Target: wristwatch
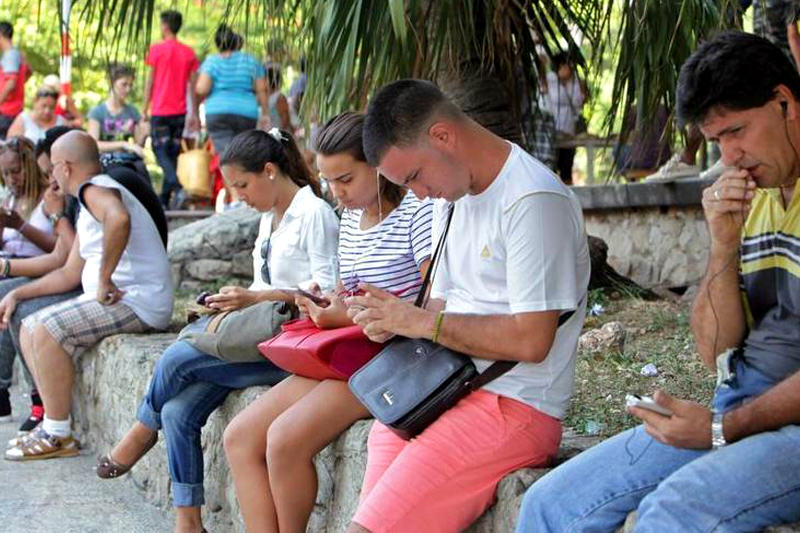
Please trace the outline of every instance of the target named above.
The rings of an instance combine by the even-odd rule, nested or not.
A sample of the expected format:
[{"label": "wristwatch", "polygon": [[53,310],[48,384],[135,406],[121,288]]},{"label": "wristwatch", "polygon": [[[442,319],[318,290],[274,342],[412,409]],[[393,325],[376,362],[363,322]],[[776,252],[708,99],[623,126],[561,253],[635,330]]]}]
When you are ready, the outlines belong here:
[{"label": "wristwatch", "polygon": [[63,212],[59,212],[48,215],[48,218],[53,226],[55,226],[59,220],[65,217],[65,213],[62,211]]},{"label": "wristwatch", "polygon": [[723,419],[724,413],[714,412],[712,416],[711,428],[712,446],[712,450],[718,450],[728,444],[724,436],[723,429]]}]

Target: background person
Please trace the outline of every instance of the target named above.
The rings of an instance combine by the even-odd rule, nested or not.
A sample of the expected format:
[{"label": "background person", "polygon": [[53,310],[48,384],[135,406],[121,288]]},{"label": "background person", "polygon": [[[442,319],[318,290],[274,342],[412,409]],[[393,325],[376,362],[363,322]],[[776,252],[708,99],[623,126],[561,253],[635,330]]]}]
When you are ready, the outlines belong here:
[{"label": "background person", "polygon": [[[552,72],[547,73],[544,91],[544,99],[548,110],[554,118],[557,137],[563,140],[571,138],[580,133],[585,133],[585,122],[581,115],[583,106],[588,96],[588,92],[584,82],[578,78],[568,54],[560,53],[552,58]],[[572,184],[572,170],[576,148],[556,147],[556,164],[559,176],[565,184]]]},{"label": "background person", "polygon": [[127,101],[134,84],[134,71],[129,66],[118,64],[109,67],[110,92],[107,99],[92,109],[89,113],[88,133],[96,140],[101,154],[101,163],[106,167],[122,164],[131,166],[150,184],[150,178],[144,159],[144,146],[148,133],[148,128],[137,108]]},{"label": "background person", "polygon": [[282,76],[280,66],[276,63],[270,63],[266,69],[266,74],[268,85],[269,95],[268,100],[269,118],[270,126],[289,131],[293,129],[291,117],[291,111],[288,100],[285,95],[281,92],[282,80]]},{"label": "background person", "polygon": [[62,89],[59,76],[55,74],[46,75],[42,83],[42,87],[47,87],[60,94],[54,112],[58,116],[62,116],[66,122],[66,125],[79,128],[83,126],[83,114],[78,110],[73,97],[70,95],[60,93]]},{"label": "background person", "polygon": [[215,42],[220,54],[209,55],[204,61],[200,69],[196,91],[200,98],[204,98],[207,130],[217,153],[221,155],[236,134],[258,127],[268,127],[268,91],[264,66],[252,56],[241,51],[244,39],[225,24],[218,26],[215,36]]},{"label": "background person", "polygon": [[20,52],[13,44],[13,27],[9,21],[0,21],[0,140],[5,140],[9,128],[18,114],[22,112],[24,105],[24,86],[31,73],[29,68]]},{"label": "background person", "polygon": [[160,197],[164,209],[182,207],[183,199],[182,188],[177,177],[177,159],[181,149],[182,133],[186,124],[192,130],[199,130],[198,98],[191,98],[191,108],[187,108],[186,93],[194,91],[198,61],[194,52],[191,48],[178,40],[177,35],[182,25],[182,16],[178,11],[168,10],[160,14],[162,41],[151,46],[148,52],[145,62],[150,68],[145,86],[145,100],[143,111],[145,119],[150,119],[152,144],[153,150],[164,175]]},{"label": "background person", "polygon": [[31,111],[23,111],[17,115],[8,130],[8,137],[23,136],[35,144],[44,138],[46,131],[52,127],[64,125],[66,122],[64,118],[55,114],[55,109],[59,95],[59,93],[44,85],[36,93]]}]

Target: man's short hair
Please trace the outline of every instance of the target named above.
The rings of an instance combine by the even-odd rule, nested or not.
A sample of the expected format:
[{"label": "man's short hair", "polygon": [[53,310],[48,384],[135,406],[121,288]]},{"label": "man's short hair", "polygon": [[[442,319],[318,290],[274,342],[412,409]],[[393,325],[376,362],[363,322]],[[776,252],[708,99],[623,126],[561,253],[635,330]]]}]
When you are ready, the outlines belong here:
[{"label": "man's short hair", "polygon": [[778,47],[762,37],[739,31],[724,31],[701,45],[681,67],[677,89],[677,115],[681,124],[702,122],[713,108],[718,107],[730,110],[744,110],[763,106],[776,95],[775,88],[782,84],[788,87],[796,98],[800,100],[800,76],[796,67]]},{"label": "man's short hair", "polygon": [[51,149],[54,142],[61,136],[70,131],[80,129],[69,126],[56,126],[47,130],[44,137],[36,143],[35,154],[37,158],[43,154],[47,155],[49,159],[51,153]]},{"label": "man's short hair", "polygon": [[177,34],[182,26],[182,15],[178,11],[172,10],[168,10],[161,13],[160,16],[161,23],[166,24],[169,29],[173,34]]},{"label": "man's short hair", "polygon": [[0,21],[0,36],[4,37],[8,39],[13,39],[13,27],[11,23],[7,21]]},{"label": "man's short hair", "polygon": [[454,119],[463,119],[463,114],[442,92],[436,85],[428,81],[416,79],[406,79],[390,83],[379,90],[370,101],[366,115],[363,132],[364,142],[364,150],[368,164],[376,166],[391,146],[409,146],[417,140],[421,132],[427,129],[435,117],[446,117]]}]

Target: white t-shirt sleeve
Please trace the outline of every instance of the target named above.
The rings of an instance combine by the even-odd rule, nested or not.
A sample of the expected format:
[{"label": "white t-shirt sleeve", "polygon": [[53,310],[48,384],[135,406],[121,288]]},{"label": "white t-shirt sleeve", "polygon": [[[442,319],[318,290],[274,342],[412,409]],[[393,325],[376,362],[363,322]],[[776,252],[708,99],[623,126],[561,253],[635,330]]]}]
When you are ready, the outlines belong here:
[{"label": "white t-shirt sleeve", "polygon": [[506,272],[510,312],[515,313],[576,309],[579,303],[580,295],[576,280],[576,258],[578,254],[580,229],[577,225],[569,199],[559,194],[547,193],[534,193],[521,198],[505,212],[502,218],[502,232],[506,237]]},{"label": "white t-shirt sleeve", "polygon": [[2,55],[2,57],[0,65],[4,74],[14,74],[19,72],[21,67],[21,55],[19,51],[15,49],[10,49]]},{"label": "white t-shirt sleeve", "polygon": [[433,210],[432,202],[428,201],[423,201],[416,211],[412,215],[409,227],[409,240],[415,261],[418,266],[431,257],[432,253],[431,246],[431,241]]},{"label": "white t-shirt sleeve", "polygon": [[338,265],[337,254],[339,231],[339,221],[334,212],[326,205],[322,205],[309,215],[309,219],[304,229],[306,236],[306,248],[310,263],[311,280],[299,283],[301,287],[305,288],[313,281],[317,282],[323,291],[334,289],[338,275]]}]

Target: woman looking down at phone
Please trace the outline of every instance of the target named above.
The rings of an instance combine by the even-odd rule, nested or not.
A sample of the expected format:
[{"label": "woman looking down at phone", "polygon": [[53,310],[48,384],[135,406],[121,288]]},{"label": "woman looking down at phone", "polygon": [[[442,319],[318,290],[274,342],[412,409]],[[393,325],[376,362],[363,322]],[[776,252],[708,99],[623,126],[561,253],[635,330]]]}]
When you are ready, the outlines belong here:
[{"label": "woman looking down at phone", "polygon": [[[338,237],[338,220],[331,207],[320,198],[318,184],[312,177],[292,137],[286,132],[273,129],[268,133],[256,130],[241,133],[231,141],[220,161],[226,182],[245,203],[263,213],[253,253],[255,279],[249,288],[223,287],[218,293],[204,297],[204,306],[219,311],[231,311],[266,302],[293,302],[294,294],[280,289],[309,285],[312,279],[326,290],[333,287],[337,274],[335,255]],[[201,351],[187,341],[178,341],[167,349],[157,363],[149,388],[137,412],[137,421],[111,452],[100,460],[97,470],[99,477],[110,478],[124,474],[156,443],[158,429],[166,432],[168,461],[172,487],[173,505],[177,507],[175,531],[202,531],[201,506],[204,502],[203,483],[203,456],[200,439],[200,432],[208,417],[225,399],[231,390],[257,385],[274,385],[287,374],[265,359],[254,362],[229,362]],[[273,326],[278,325],[285,316],[273,318]]]},{"label": "woman looking down at phone", "polygon": [[[344,209],[341,222],[338,254],[341,278],[337,290],[320,294],[326,301],[319,305],[301,294],[296,299],[299,308],[321,328],[335,328],[354,324],[347,316],[343,298],[346,292],[356,290],[359,283],[371,283],[409,299],[416,298],[430,259],[432,205],[418,199],[409,191],[387,181],[366,163],[362,145],[363,114],[345,113],[330,120],[317,134],[314,144],[318,167],[337,201]],[[247,531],[304,531],[315,502],[318,484],[312,458],[353,423],[368,416],[368,412],[351,393],[345,381],[313,379],[292,375],[261,396],[234,419],[225,431],[225,447]]]},{"label": "woman looking down at phone", "polygon": [[[19,257],[31,257],[49,253],[53,250],[56,240],[53,230],[53,224],[45,210],[43,198],[48,185],[48,178],[37,165],[34,144],[24,137],[11,137],[0,148],[0,169],[5,187],[10,192],[0,208],[0,228],[2,228],[2,249],[0,253],[4,258]],[[4,268],[0,275],[8,275]]]}]

